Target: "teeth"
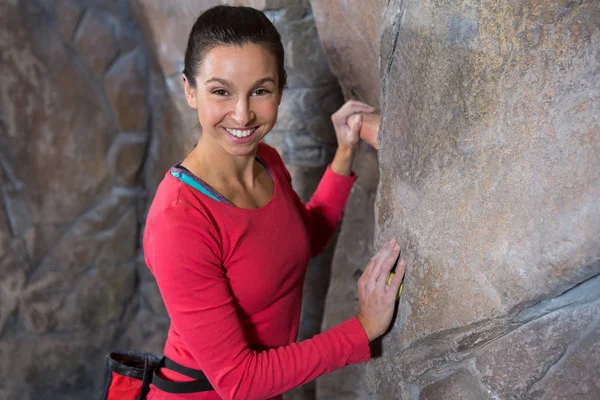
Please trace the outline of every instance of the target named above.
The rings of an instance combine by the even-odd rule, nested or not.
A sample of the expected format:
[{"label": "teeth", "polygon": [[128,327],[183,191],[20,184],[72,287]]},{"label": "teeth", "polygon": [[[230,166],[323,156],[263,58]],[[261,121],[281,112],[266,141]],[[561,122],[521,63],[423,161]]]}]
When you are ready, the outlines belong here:
[{"label": "teeth", "polygon": [[254,132],[254,129],[242,130],[233,129],[225,128],[229,133],[239,138],[243,138],[247,137]]}]

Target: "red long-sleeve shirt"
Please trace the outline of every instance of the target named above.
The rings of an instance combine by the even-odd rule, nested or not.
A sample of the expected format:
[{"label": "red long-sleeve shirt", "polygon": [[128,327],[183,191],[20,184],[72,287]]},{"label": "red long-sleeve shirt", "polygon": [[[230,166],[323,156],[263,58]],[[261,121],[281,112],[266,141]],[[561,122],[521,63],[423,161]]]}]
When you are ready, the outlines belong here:
[{"label": "red long-sleeve shirt", "polygon": [[[366,361],[371,357],[367,337],[357,318],[353,318],[310,339],[295,344],[299,325],[304,277],[309,257],[323,250],[339,223],[355,177],[345,177],[336,174],[328,168],[310,202],[305,206],[292,188],[290,176],[277,152],[265,144],[259,146],[259,155],[270,170],[274,184],[274,193],[269,203],[258,209],[241,209],[214,200],[168,174],[160,184],[148,215],[144,238],[144,246],[146,261],[156,280],[171,320],[171,325],[164,351],[166,356],[185,366],[203,371],[216,391],[187,394],[169,394],[152,387],[148,400],[187,399],[261,399],[272,398],[321,375],[350,364]],[[163,368],[161,374],[170,380],[183,381],[190,379]]]}]

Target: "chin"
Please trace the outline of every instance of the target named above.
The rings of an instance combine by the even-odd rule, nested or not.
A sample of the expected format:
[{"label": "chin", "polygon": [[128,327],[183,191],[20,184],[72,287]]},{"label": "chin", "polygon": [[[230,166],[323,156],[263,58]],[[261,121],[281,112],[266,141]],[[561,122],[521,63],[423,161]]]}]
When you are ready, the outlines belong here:
[{"label": "chin", "polygon": [[226,146],[222,146],[226,152],[234,156],[243,156],[252,155],[257,153],[259,144],[262,140],[262,138],[255,142],[250,143],[242,145],[229,143],[228,142]]}]

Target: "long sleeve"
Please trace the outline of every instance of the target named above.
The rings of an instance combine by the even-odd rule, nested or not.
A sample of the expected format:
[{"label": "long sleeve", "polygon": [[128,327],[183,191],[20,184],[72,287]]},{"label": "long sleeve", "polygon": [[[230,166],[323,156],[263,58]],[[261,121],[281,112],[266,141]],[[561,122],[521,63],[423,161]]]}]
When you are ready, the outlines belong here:
[{"label": "long sleeve", "polygon": [[[227,275],[227,271],[222,264],[223,249],[216,232],[207,218],[198,211],[184,206],[176,206],[158,211],[149,221],[144,238],[147,262],[156,279],[173,327],[177,331],[194,360],[223,399],[264,399],[278,395],[324,374],[350,364],[366,361],[370,358],[368,340],[364,331],[357,319],[353,318],[325,332],[305,341],[262,351],[253,350],[247,340]],[[328,187],[324,187],[311,208],[307,208],[309,215],[313,209],[327,207],[321,203],[326,199],[336,198],[336,193],[327,193]],[[334,212],[326,212],[327,218],[335,219]]]},{"label": "long sleeve", "polygon": [[[345,176],[339,175],[332,171],[329,164],[316,190],[310,200],[306,205],[302,203],[301,199],[297,196],[296,202],[298,207],[301,211],[311,239],[311,255],[315,256],[322,252],[331,239],[341,220],[352,188],[357,178],[355,172],[350,176]],[[289,183],[291,184],[291,177],[284,165],[285,173]]]}]

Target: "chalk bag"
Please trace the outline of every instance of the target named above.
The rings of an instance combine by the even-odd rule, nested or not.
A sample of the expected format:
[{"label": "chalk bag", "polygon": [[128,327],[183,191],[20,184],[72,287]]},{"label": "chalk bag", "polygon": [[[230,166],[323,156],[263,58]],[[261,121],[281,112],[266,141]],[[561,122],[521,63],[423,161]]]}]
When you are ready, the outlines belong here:
[{"label": "chalk bag", "polygon": [[111,353],[106,357],[105,377],[105,381],[103,393],[101,400],[145,400],[148,393],[153,374],[160,361],[159,357],[151,353],[131,351],[116,351]]}]

